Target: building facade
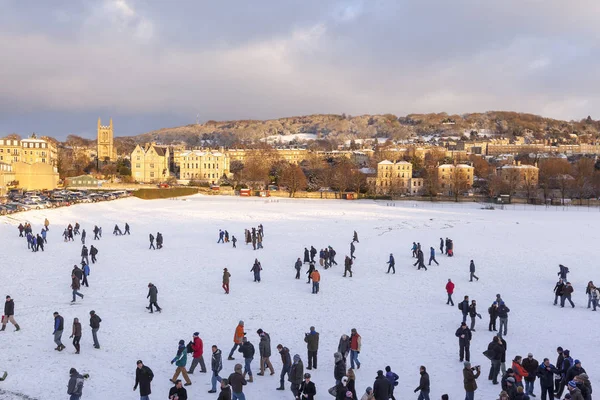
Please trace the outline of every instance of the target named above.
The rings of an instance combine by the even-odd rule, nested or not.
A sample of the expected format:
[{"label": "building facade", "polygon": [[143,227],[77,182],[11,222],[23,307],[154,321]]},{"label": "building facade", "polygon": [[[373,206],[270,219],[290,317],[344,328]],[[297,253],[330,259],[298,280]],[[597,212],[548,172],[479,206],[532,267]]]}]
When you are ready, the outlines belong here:
[{"label": "building facade", "polygon": [[117,156],[116,149],[114,146],[114,137],[113,122],[111,117],[108,127],[101,125],[101,118],[99,118],[97,128],[97,156],[100,161],[104,161],[107,160],[113,162],[117,160]]},{"label": "building facade", "polygon": [[32,164],[37,163],[48,164],[53,166],[57,166],[57,148],[53,142],[37,137],[34,133],[28,139],[0,139],[0,162],[10,164],[17,162],[22,162]]},{"label": "building facade", "polygon": [[375,181],[375,192],[378,194],[411,194],[412,164],[405,161],[400,161],[394,162],[387,160],[385,160],[378,163],[377,168],[377,175]]},{"label": "building facade", "polygon": [[228,178],[231,176],[230,167],[230,158],[228,154],[220,151],[189,150],[187,151],[178,151],[174,153],[176,164],[179,168],[179,178],[182,180],[206,182],[212,184],[217,184],[222,177]]},{"label": "building facade", "polygon": [[438,182],[440,191],[444,195],[452,196],[469,190],[472,187],[474,178],[474,167],[466,164],[459,164],[455,165],[449,164],[438,165]]},{"label": "building facade", "polygon": [[72,187],[76,188],[81,187],[99,187],[99,180],[90,175],[80,175],[82,176],[70,177],[65,179],[65,187]]},{"label": "building facade", "polygon": [[132,177],[136,182],[153,183],[166,182],[170,177],[170,149],[165,146],[159,146],[154,143],[150,143],[143,146],[137,145],[131,154],[131,165]]},{"label": "building facade", "polygon": [[502,179],[503,184],[504,183],[513,190],[521,190],[527,188],[537,188],[539,177],[539,169],[537,166],[529,165],[521,165],[518,163],[515,165],[504,165],[497,170]]}]

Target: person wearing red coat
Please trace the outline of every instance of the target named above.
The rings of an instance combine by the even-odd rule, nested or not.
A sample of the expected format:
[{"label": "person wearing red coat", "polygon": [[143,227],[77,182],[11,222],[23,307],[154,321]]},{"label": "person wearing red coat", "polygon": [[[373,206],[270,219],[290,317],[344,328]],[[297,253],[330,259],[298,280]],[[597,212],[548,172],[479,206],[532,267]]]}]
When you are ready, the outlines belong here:
[{"label": "person wearing red coat", "polygon": [[200,364],[201,371],[199,372],[205,373],[207,372],[203,356],[203,341],[199,336],[199,332],[195,332],[193,335],[193,342],[190,343],[193,350],[193,360],[189,370],[188,369],[187,373],[192,375],[197,365]]},{"label": "person wearing red coat", "polygon": [[512,363],[512,368],[514,372],[515,376],[516,385],[522,387],[523,387],[522,379],[525,377],[528,377],[529,373],[523,368],[521,364],[522,360],[522,356],[516,356]]},{"label": "person wearing red coat", "polygon": [[453,301],[452,296],[455,286],[451,279],[448,279],[448,282],[445,287],[448,295],[447,303],[445,304],[449,304],[452,306],[454,306],[454,302]]}]

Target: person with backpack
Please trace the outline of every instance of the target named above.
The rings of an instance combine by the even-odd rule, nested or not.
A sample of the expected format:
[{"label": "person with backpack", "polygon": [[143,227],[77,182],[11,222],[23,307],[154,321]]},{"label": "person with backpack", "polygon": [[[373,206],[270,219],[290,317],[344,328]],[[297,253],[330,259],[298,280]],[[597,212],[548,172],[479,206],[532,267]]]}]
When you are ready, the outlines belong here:
[{"label": "person with backpack", "polygon": [[192,384],[190,380],[185,367],[187,362],[187,348],[184,340],[179,340],[178,348],[176,356],[172,359],[171,364],[175,363],[177,367],[173,376],[171,382],[175,383],[179,375],[182,374],[186,383],[185,382],[185,386],[188,386]]},{"label": "person with backpack", "polygon": [[253,375],[251,369],[251,363],[255,354],[255,349],[252,343],[248,341],[248,340],[245,336],[242,341],[242,344],[237,351],[242,353],[244,360],[244,376],[248,373],[248,382],[253,383]]},{"label": "person with backpack", "polygon": [[203,341],[199,336],[199,332],[194,332],[193,337],[193,341],[188,344],[192,351],[193,355],[193,359],[190,367],[188,371],[187,370],[188,374],[193,374],[196,367],[200,363],[201,373],[205,373],[207,372],[203,356]]},{"label": "person with backpack", "polygon": [[151,383],[153,379],[154,375],[152,371],[149,367],[145,366],[141,360],[138,360],[137,363],[135,383],[132,391],[136,391],[139,385],[140,400],[150,400],[149,396],[151,393]]},{"label": "person with backpack", "polygon": [[84,376],[78,373],[78,372],[75,368],[71,368],[69,372],[70,374],[70,378],[68,384],[67,392],[70,396],[70,400],[80,400],[82,395],[82,391],[84,383]]},{"label": "person with backpack", "polygon": [[385,369],[386,373],[385,375],[390,384],[390,388],[389,397],[393,400],[395,400],[394,394],[394,390],[395,388],[398,384],[399,376],[395,373],[392,371],[390,366],[386,366]]},{"label": "person with backpack", "polygon": [[458,308],[462,313],[463,318],[462,322],[466,323],[467,315],[468,317],[469,301],[469,296],[465,295],[467,296],[464,296],[464,300],[460,303],[458,304]]}]

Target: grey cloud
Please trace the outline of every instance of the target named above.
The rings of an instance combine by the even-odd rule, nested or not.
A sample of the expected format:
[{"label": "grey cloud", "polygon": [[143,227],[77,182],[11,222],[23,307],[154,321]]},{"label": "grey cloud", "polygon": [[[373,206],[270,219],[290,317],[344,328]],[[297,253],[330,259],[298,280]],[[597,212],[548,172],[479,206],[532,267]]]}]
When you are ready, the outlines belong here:
[{"label": "grey cloud", "polygon": [[598,46],[600,6],[588,0],[566,4],[560,0],[510,0],[501,2],[426,0],[420,2],[389,0],[278,0],[201,2],[186,0],[168,2],[132,0],[25,2],[0,0],[0,47],[3,51],[3,67],[0,71],[0,130],[20,131],[19,122],[43,113],[70,116],[76,121],[106,112],[121,116],[129,130],[139,122],[139,132],[163,126],[159,123],[190,123],[199,111],[203,119],[266,118],[319,112],[350,113],[468,112],[501,109],[538,113],[559,118],[583,118],[599,107]]}]

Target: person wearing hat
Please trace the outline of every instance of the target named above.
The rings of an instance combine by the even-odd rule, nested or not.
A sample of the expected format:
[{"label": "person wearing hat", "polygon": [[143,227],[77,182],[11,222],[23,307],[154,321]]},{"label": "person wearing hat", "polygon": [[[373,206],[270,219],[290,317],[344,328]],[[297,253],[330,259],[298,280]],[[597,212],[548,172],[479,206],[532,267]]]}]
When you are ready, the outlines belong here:
[{"label": "person wearing hat", "polygon": [[470,362],[470,342],[472,338],[472,334],[470,329],[467,326],[466,322],[462,322],[460,326],[455,333],[455,336],[459,338],[459,359],[461,363],[465,359]]},{"label": "person wearing hat", "polygon": [[303,380],[304,370],[303,363],[299,355],[295,354],[293,358],[293,361],[288,378],[291,384],[290,389],[296,398],[299,396],[299,387]]},{"label": "person wearing hat", "polygon": [[9,320],[15,327],[15,331],[19,331],[21,329],[14,319],[14,302],[9,294],[6,297],[4,308],[4,313],[2,317],[2,326],[0,331],[4,331]]},{"label": "person wearing hat", "polygon": [[178,348],[176,356],[172,359],[171,364],[175,363],[177,367],[173,376],[170,382],[176,383],[178,378],[179,374],[182,374],[186,383],[185,382],[185,387],[192,384],[190,380],[185,367],[187,362],[187,349],[184,340],[180,340],[178,344]]},{"label": "person wearing hat", "polygon": [[532,353],[528,353],[527,358],[523,360],[521,364],[523,368],[527,371],[528,375],[524,378],[525,382],[525,393],[531,396],[535,397],[534,393],[534,384],[536,379],[536,375],[539,367],[539,362],[534,358]]},{"label": "person wearing hat", "polygon": [[220,388],[221,390],[217,399],[218,400],[231,400],[232,397],[231,388],[229,385],[229,382],[227,378],[221,380],[220,384]]},{"label": "person wearing hat", "polygon": [[203,356],[203,341],[199,336],[199,332],[193,332],[193,339],[191,343],[191,347],[193,351],[193,359],[190,368],[187,372],[189,374],[193,374],[196,367],[200,363],[201,373],[205,373],[207,372]]},{"label": "person wearing hat", "polygon": [[500,392],[498,400],[508,400],[510,399],[509,394],[505,391],[501,391],[503,392]]},{"label": "person wearing hat", "polygon": [[574,380],[575,377],[581,374],[586,373],[585,369],[581,366],[581,362],[579,359],[575,359],[572,366],[567,370],[566,376],[566,380],[569,381]]},{"label": "person wearing hat", "polygon": [[224,268],[223,271],[222,286],[223,290],[224,288],[225,294],[229,294],[229,285],[231,274],[229,273],[227,268]]},{"label": "person wearing hat", "polygon": [[187,394],[187,390],[183,387],[182,382],[182,381],[178,379],[178,380],[174,381],[174,387],[172,387],[169,391],[169,400],[186,400],[188,399]]},{"label": "person wearing hat", "polygon": [[80,400],[82,395],[82,391],[84,383],[84,376],[78,373],[78,372],[75,368],[71,368],[69,372],[70,376],[67,392],[70,396],[70,400]]},{"label": "person wearing hat", "polygon": [[157,303],[157,298],[158,290],[156,286],[152,283],[150,282],[148,285],[149,291],[147,297],[148,299],[149,297],[149,306],[145,308],[150,309],[150,313],[153,313],[153,305],[159,313],[162,310]]},{"label": "person wearing hat", "polygon": [[90,326],[92,330],[93,341],[94,343],[94,348],[99,349],[100,349],[100,347],[99,342],[97,337],[97,333],[100,327],[101,318],[96,314],[94,310],[91,310],[89,314],[90,314]]},{"label": "person wearing hat", "polygon": [[582,394],[580,389],[577,386],[577,382],[576,382],[572,380],[570,381],[569,381],[567,386],[573,400],[584,400],[584,398]]},{"label": "person wearing hat", "polygon": [[373,389],[373,396],[375,400],[388,400],[390,391],[390,383],[384,375],[383,370],[378,370],[377,375],[374,382]]},{"label": "person wearing hat", "polygon": [[140,389],[140,400],[150,400],[149,396],[151,393],[151,382],[154,376],[153,371],[149,367],[145,366],[141,360],[138,360],[137,363],[135,383],[133,389],[133,391],[137,390],[138,385]]},{"label": "person wearing hat", "polygon": [[[234,343],[234,344],[229,354],[228,359],[229,360],[234,360],[233,355],[235,351],[242,343],[243,338],[246,334],[246,332],[244,332],[244,321],[240,320],[235,330],[233,339]],[[235,389],[233,392],[235,393]]]},{"label": "person wearing hat", "polygon": [[311,373],[304,373],[304,379],[300,386],[298,390],[298,399],[303,400],[314,400],[314,396],[316,395],[316,389],[315,385],[311,380]]},{"label": "person wearing hat", "polygon": [[387,262],[388,266],[389,264],[387,272],[389,274],[391,269],[392,270],[394,275],[395,273],[395,260],[392,253],[390,253],[389,257],[389,261]]},{"label": "person wearing hat", "polygon": [[466,361],[464,363],[463,375],[464,381],[464,388],[466,393],[465,400],[473,400],[476,389],[477,391],[477,386],[476,379],[480,376],[481,372],[480,365],[472,368],[470,362]]},{"label": "person wearing hat", "polygon": [[591,396],[592,390],[591,383],[589,379],[589,377],[586,373],[582,373],[574,377],[574,381],[577,383],[577,386],[580,390],[585,400],[591,400]]}]

